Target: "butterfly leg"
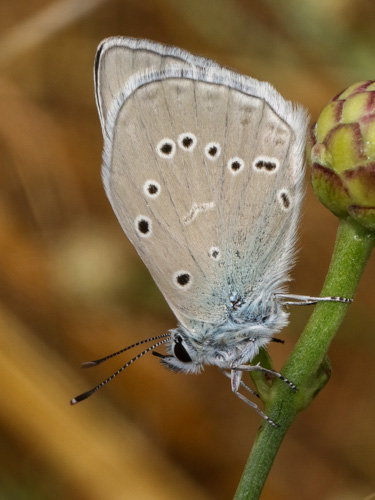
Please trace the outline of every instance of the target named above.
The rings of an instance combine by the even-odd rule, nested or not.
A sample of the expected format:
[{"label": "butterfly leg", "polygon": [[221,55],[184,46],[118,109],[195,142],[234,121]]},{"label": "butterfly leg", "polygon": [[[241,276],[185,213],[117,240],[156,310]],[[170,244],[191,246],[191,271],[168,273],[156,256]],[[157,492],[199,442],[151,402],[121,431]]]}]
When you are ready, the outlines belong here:
[{"label": "butterfly leg", "polygon": [[[256,410],[261,417],[275,427],[280,427],[271,419],[253,402],[247,398],[242,394],[239,391],[240,386],[244,386],[253,393],[251,389],[246,386],[246,384],[242,383],[242,372],[232,368],[230,376],[231,380],[231,385],[233,393],[248,405]],[[223,372],[228,376],[230,375],[226,372]]]},{"label": "butterfly leg", "polygon": [[342,297],[313,297],[301,295],[291,294],[277,294],[276,298],[287,299],[292,299],[291,301],[287,301],[283,302],[283,305],[303,305],[301,306],[309,305],[313,305],[319,302],[331,302],[352,303],[353,299]]},{"label": "butterfly leg", "polygon": [[[252,389],[241,380],[240,381],[240,385],[253,395],[259,398],[260,397],[258,393]],[[231,379],[232,377],[231,373],[222,369],[219,370],[226,376]]]},{"label": "butterfly leg", "polygon": [[284,382],[295,392],[297,391],[297,387],[288,379],[279,373],[279,372],[262,367],[259,363],[255,365],[240,365],[235,367],[235,371],[260,371],[267,374],[278,378]]}]

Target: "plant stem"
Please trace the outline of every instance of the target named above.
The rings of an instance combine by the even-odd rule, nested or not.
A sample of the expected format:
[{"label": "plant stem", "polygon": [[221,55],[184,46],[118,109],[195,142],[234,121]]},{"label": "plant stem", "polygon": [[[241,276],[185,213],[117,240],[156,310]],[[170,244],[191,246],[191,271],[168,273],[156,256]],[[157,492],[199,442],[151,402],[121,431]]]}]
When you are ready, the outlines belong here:
[{"label": "plant stem", "polygon": [[[282,374],[298,386],[298,392],[294,394],[285,383],[275,380],[266,403],[266,412],[280,427],[276,429],[266,422],[262,422],[235,496],[235,500],[255,500],[259,498],[273,462],[284,436],[299,411],[307,407],[329,379],[330,372],[327,355],[328,348],[345,315],[348,304],[331,302],[322,302],[317,304],[304,331],[283,368]],[[375,235],[351,220],[340,219],[334,252],[321,295],[328,296],[353,297],[375,242]]]}]

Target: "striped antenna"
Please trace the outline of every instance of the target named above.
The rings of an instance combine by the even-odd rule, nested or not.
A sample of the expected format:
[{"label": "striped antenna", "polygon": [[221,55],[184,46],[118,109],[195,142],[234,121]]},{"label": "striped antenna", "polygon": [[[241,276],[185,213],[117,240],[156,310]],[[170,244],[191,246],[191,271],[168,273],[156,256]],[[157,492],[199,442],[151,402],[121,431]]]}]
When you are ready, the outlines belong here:
[{"label": "striped antenna", "polygon": [[[81,394],[75,398],[70,401],[70,405],[74,405],[88,398],[113,379],[126,369],[126,368],[132,364],[141,357],[154,349],[170,340],[171,337],[169,336],[149,347],[133,358],[127,363],[109,377],[103,381],[95,387],[88,391]],[[145,342],[152,339],[147,339],[149,340],[142,341],[137,344],[133,344],[135,346]],[[114,355],[111,355],[106,358],[103,358],[103,360],[107,359],[117,354],[116,352]],[[133,346],[128,346],[130,347],[118,352],[120,353],[128,349]],[[161,336],[156,338],[164,337],[165,335]]]},{"label": "striped antenna", "polygon": [[151,341],[157,340],[161,338],[167,337],[171,337],[169,333],[165,333],[165,334],[157,336],[152,337],[138,342],[120,350],[107,356],[100,359],[82,363],[81,367],[86,368],[96,366],[116,356],[117,356],[130,349]]}]

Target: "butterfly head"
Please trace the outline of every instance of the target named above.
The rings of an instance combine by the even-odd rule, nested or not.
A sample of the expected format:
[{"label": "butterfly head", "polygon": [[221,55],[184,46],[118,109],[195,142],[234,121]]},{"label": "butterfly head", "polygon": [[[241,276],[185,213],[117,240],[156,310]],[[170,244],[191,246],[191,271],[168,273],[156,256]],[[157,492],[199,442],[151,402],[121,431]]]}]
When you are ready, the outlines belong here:
[{"label": "butterfly head", "polygon": [[161,358],[162,364],[171,370],[176,372],[191,373],[199,373],[202,369],[204,364],[199,358],[197,350],[189,339],[189,337],[184,330],[177,329],[171,331],[171,337],[167,347],[168,355],[162,355],[153,351],[153,353]]},{"label": "butterfly head", "polygon": [[213,365],[225,370],[230,369],[251,361],[258,353],[260,348],[264,346],[271,340],[272,336],[278,329],[270,328],[266,325],[254,324],[239,325],[229,321],[221,325],[206,325],[199,323],[192,333],[182,326],[170,331],[170,338],[167,344],[167,355],[163,355],[153,352],[161,358],[161,363],[172,371],[186,373],[199,373],[207,365]]}]

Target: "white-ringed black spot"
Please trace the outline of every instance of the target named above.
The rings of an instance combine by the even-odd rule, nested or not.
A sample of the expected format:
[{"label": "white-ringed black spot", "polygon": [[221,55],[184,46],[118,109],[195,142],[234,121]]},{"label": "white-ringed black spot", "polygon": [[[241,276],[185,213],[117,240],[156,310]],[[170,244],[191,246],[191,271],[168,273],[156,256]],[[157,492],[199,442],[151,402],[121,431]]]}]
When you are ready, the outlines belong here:
[{"label": "white-ringed black spot", "polygon": [[183,133],[179,135],[178,139],[178,143],[181,149],[191,152],[194,150],[197,143],[197,139],[195,135],[193,133],[187,132],[188,133]]},{"label": "white-ringed black spot", "polygon": [[285,189],[281,189],[277,194],[280,205],[282,210],[287,212],[291,209],[292,205],[291,196],[290,198],[289,192]]},{"label": "white-ringed black spot", "polygon": [[152,222],[150,218],[146,216],[142,215],[140,215],[136,217],[135,222],[134,222],[137,233],[140,237],[145,238],[150,237],[152,233]]},{"label": "white-ringed black spot", "polygon": [[219,143],[215,142],[211,142],[205,145],[205,155],[208,159],[213,161],[217,159],[220,156],[221,150]]},{"label": "white-ringed black spot", "polygon": [[268,174],[272,174],[276,172],[279,168],[279,160],[275,158],[271,157],[263,156],[259,156],[254,159],[254,160],[252,165],[255,172],[264,172]]},{"label": "white-ringed black spot", "polygon": [[163,154],[168,155],[172,152],[173,147],[171,143],[163,143],[165,144],[161,145],[160,150]]},{"label": "white-ringed black spot", "polygon": [[176,151],[176,147],[175,143],[172,139],[166,138],[165,138],[158,142],[158,143],[156,147],[156,151],[157,153],[161,158],[170,159],[174,156]]},{"label": "white-ringed black spot", "polygon": [[157,181],[153,180],[147,180],[144,185],[143,189],[145,194],[148,198],[156,198],[160,195],[161,189],[160,185]]},{"label": "white-ringed black spot", "polygon": [[209,251],[210,258],[216,261],[220,259],[220,257],[221,253],[219,248],[217,247],[211,247]]},{"label": "white-ringed black spot", "polygon": [[192,278],[191,274],[187,271],[183,270],[178,270],[180,271],[175,272],[173,276],[174,283],[175,283],[177,287],[185,290],[189,288],[191,286],[192,282]]},{"label": "white-ringed black spot", "polygon": [[233,157],[228,161],[227,166],[230,172],[234,175],[238,174],[244,167],[244,162],[241,158],[237,157]]}]

